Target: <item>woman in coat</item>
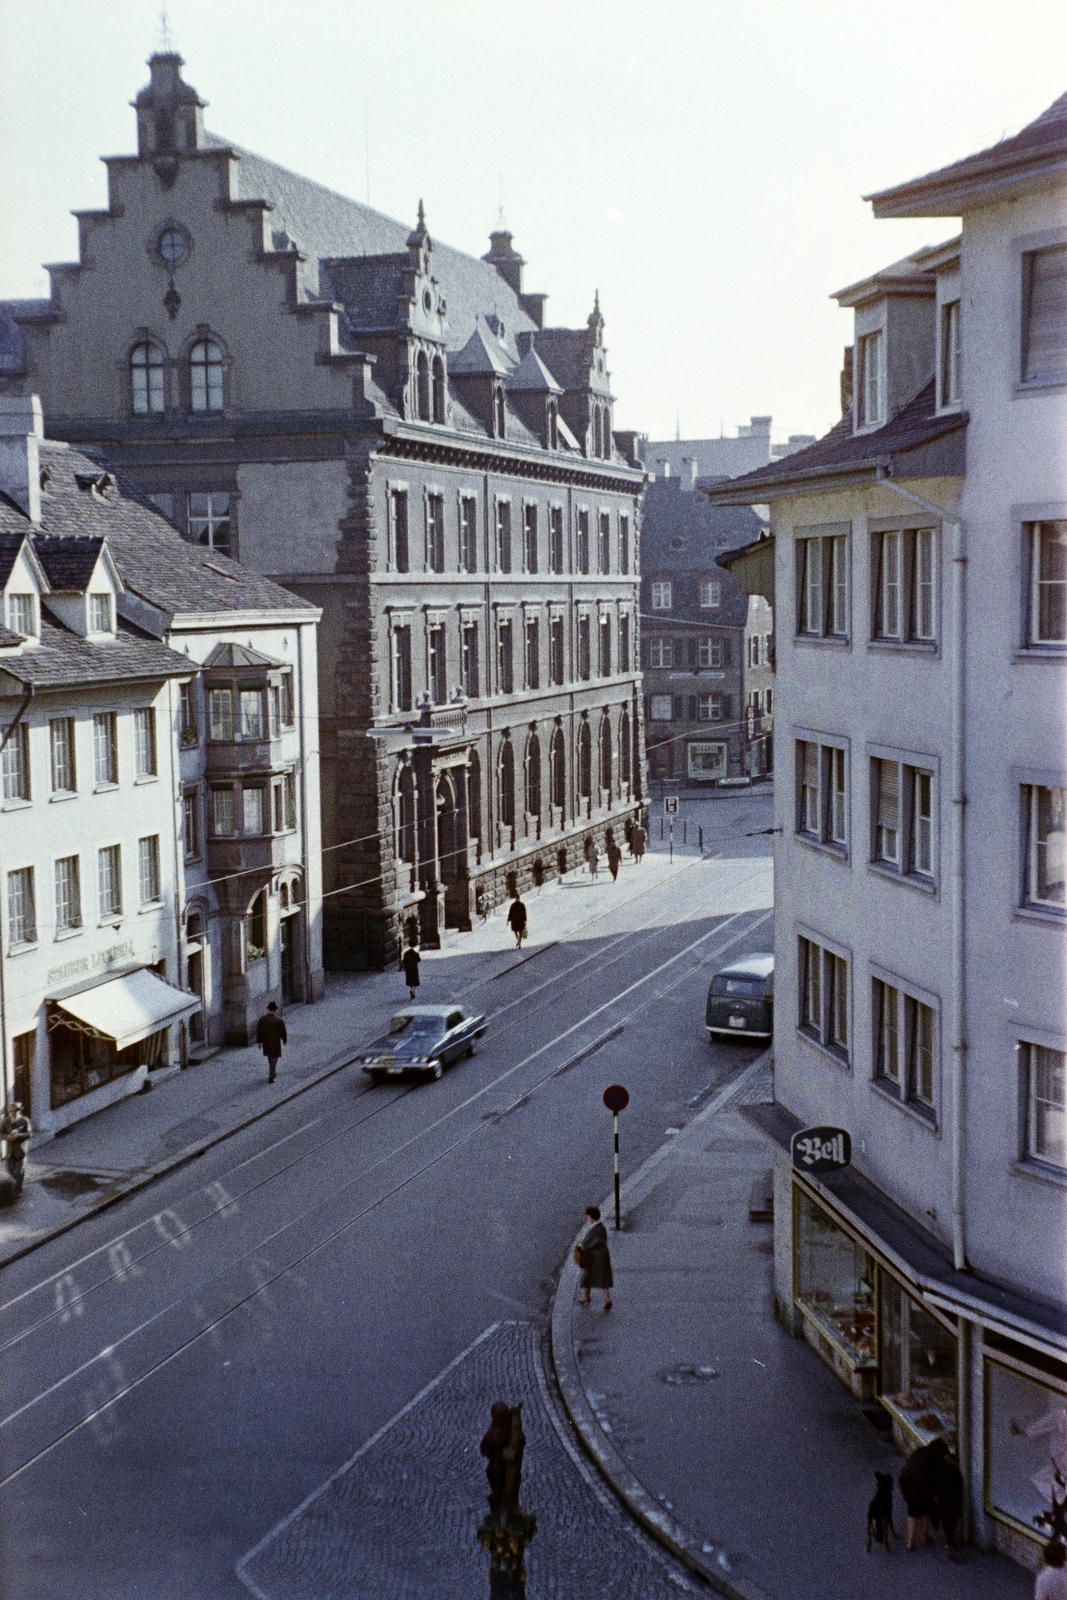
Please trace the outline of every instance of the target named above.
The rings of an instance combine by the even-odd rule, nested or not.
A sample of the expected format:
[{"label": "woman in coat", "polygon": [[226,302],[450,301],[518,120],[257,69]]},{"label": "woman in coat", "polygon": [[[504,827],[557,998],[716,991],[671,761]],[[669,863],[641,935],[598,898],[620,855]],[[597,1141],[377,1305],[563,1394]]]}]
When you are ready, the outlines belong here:
[{"label": "woman in coat", "polygon": [[416,996],[416,991],[420,984],[419,969],[421,959],[417,948],[411,946],[403,951],[400,962],[409,990],[410,996],[413,1000]]},{"label": "woman in coat", "polygon": [[603,1289],[605,1313],[612,1308],[611,1289],[614,1284],[606,1228],[602,1222],[599,1207],[589,1205],[586,1209],[586,1217],[590,1224],[580,1243],[580,1248],[589,1252],[591,1257],[589,1265],[582,1270],[579,1303],[586,1304],[591,1303],[591,1289],[595,1287]]}]

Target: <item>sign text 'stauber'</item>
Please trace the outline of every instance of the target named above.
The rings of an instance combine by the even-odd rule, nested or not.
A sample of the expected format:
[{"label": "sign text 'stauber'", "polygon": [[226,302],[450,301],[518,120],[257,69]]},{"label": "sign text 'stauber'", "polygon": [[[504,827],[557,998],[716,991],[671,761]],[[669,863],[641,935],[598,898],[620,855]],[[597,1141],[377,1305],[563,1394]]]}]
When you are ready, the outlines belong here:
[{"label": "sign text 'stauber'", "polygon": [[846,1130],[832,1127],[815,1127],[801,1130],[794,1134],[791,1141],[791,1155],[793,1166],[801,1171],[816,1174],[834,1172],[849,1165],[851,1158],[851,1138]]}]

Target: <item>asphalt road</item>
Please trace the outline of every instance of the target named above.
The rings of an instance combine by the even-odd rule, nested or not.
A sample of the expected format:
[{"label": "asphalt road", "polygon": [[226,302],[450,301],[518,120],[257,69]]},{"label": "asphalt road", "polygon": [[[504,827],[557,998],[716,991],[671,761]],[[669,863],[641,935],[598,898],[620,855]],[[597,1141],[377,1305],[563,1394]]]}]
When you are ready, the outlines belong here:
[{"label": "asphalt road", "polygon": [[[701,1022],[709,973],[724,959],[770,946],[769,867],[744,845],[747,858],[695,864],[670,883],[463,997],[492,1020],[480,1053],[431,1085],[367,1087],[354,1071],[330,1079],[182,1169],[6,1268],[0,1276],[0,1562],[6,1595],[106,1599],[205,1600],[248,1596],[235,1564],[495,1322],[544,1325],[556,1274],[588,1203],[610,1188],[610,1118],[599,1099],[608,1082],[625,1082],[632,1096],[623,1120],[623,1171],[633,1170],[721,1084],[755,1058],[758,1046],[708,1044]],[[438,961],[425,1001],[463,992],[462,973]],[[405,1541],[397,1530],[396,1559],[402,1571]]]}]

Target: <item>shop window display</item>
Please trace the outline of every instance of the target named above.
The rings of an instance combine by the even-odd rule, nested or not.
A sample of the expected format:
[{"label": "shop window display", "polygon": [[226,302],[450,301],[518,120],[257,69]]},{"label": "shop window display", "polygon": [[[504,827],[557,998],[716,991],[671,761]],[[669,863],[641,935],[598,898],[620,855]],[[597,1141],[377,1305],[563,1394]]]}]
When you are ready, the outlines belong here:
[{"label": "shop window display", "polygon": [[807,1195],[798,1190],[797,1269],[797,1303],[819,1329],[842,1351],[854,1366],[874,1367],[876,1358],[875,1267],[871,1256],[832,1221]]},{"label": "shop window display", "polygon": [[1049,1536],[1053,1498],[1062,1499],[1067,1478],[1067,1396],[1021,1373],[988,1361],[987,1372],[989,1462],[987,1500],[988,1510],[1007,1518],[1043,1539]]},{"label": "shop window display", "polygon": [[880,1275],[879,1293],[881,1329],[881,1398],[884,1405],[920,1445],[943,1435],[954,1448],[957,1404],[957,1339],[883,1271]]}]

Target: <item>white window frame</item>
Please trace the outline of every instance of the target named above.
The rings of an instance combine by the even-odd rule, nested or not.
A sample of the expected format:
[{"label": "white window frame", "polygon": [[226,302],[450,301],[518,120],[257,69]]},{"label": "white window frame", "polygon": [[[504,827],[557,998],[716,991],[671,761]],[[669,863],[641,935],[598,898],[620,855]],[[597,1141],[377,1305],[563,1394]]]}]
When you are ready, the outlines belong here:
[{"label": "white window frame", "polygon": [[851,527],[846,523],[799,527],[794,530],[796,599],[795,612],[795,638],[805,642],[819,640],[838,645],[847,644],[850,637],[850,573]]},{"label": "white window frame", "polygon": [[79,931],[83,925],[80,885],[80,856],[76,853],[69,856],[54,858],[55,927],[57,937]]},{"label": "white window frame", "polygon": [[[1047,518],[1042,521],[1027,522],[1029,574],[1030,579],[1026,636],[1026,644],[1055,648],[1062,651],[1067,644],[1067,570],[1064,577],[1043,578],[1041,574],[1041,556],[1043,536],[1049,531],[1057,545],[1062,539],[1067,550],[1067,520],[1060,518]],[[1063,632],[1046,634],[1042,632],[1042,588],[1058,590],[1059,606],[1065,618]]]},{"label": "white window frame", "polygon": [[651,606],[653,611],[668,611],[673,609],[673,585],[671,580],[656,580],[651,583]]},{"label": "white window frame", "polygon": [[699,597],[701,609],[719,609],[721,605],[722,581],[710,580],[702,580],[700,584],[700,593]]},{"label": "white window frame", "polygon": [[100,712],[93,715],[93,758],[94,788],[107,789],[115,787],[119,781],[119,772],[117,734],[117,718],[115,712]]},{"label": "white window frame", "polygon": [[[1023,862],[1022,906],[1026,909],[1033,908],[1044,915],[1063,917],[1067,912],[1067,903],[1061,899],[1042,898],[1038,892],[1041,879],[1041,852],[1043,845],[1039,833],[1039,823],[1042,793],[1050,796],[1049,806],[1055,806],[1054,796],[1059,793],[1061,811],[1067,803],[1067,788],[1059,784],[1034,782],[1021,784],[1023,835],[1024,847]],[[1063,844],[1061,832],[1060,852],[1062,861]],[[1048,851],[1047,839],[1043,847]],[[1046,838],[1053,838],[1051,831]]]},{"label": "white window frame", "polygon": [[31,592],[8,592],[7,597],[7,625],[10,630],[25,637],[39,637],[39,622],[38,599],[35,593]]},{"label": "white window frame", "polygon": [[884,351],[885,342],[883,330],[874,329],[857,339],[857,370],[855,376],[855,384],[857,411],[856,420],[858,428],[880,427],[884,419],[885,368]]},{"label": "white window frame", "polygon": [[940,306],[940,323],[939,404],[941,409],[957,406],[961,403],[961,381],[960,299],[957,295],[955,299],[942,302]]},{"label": "white window frame", "polygon": [[[1040,1097],[1035,1094],[1036,1067],[1039,1063],[1038,1052],[1042,1051],[1060,1058],[1059,1070],[1062,1082],[1067,1076],[1067,1062],[1065,1058],[1065,1041],[1061,1039],[1055,1044],[1024,1037],[1017,1041],[1022,1076],[1021,1091],[1023,1114],[1022,1158],[1024,1162],[1048,1169],[1061,1175],[1067,1175],[1067,1111],[1063,1112],[1064,1146],[1059,1154],[1038,1148],[1037,1110]],[[1058,1100],[1045,1096],[1043,1102],[1059,1110]]]},{"label": "white window frame", "polygon": [[[794,829],[796,837],[808,845],[823,848],[839,858],[848,860],[851,852],[850,757],[851,742],[848,738],[797,726],[794,730],[797,791]],[[806,797],[801,746],[815,751],[814,812]]]},{"label": "white window frame", "polygon": [[[876,872],[927,892],[937,892],[939,884],[939,842],[940,766],[939,757],[872,744],[866,747],[870,778],[870,835],[869,866]],[[891,855],[880,837],[881,829],[891,825],[879,823],[880,771],[875,765],[882,762],[895,766],[897,775],[896,853]],[[930,815],[926,819],[918,811],[922,778],[929,778]],[[921,854],[928,854],[929,868],[921,865]],[[930,827],[920,826],[928,821]]]},{"label": "white window frame", "polygon": [[0,727],[0,737],[7,736],[0,759],[0,768],[2,772],[2,793],[5,804],[19,805],[31,803],[32,797],[32,784],[29,730],[28,726],[23,720],[13,726]]},{"label": "white window frame", "polygon": [[[49,742],[51,791],[53,795],[70,795],[77,792],[76,720],[72,717],[51,718],[49,725]],[[70,778],[70,783],[63,782],[63,778]]]},{"label": "white window frame", "polygon": [[[797,925],[795,945],[797,960],[796,1028],[799,1035],[841,1065],[850,1067],[854,1054],[853,959],[851,949],[803,925]],[[812,969],[805,970],[804,944],[817,952],[818,1004],[819,1017],[816,1023],[807,1022],[807,1003],[810,996],[809,975]],[[838,962],[845,966],[844,987],[841,987]],[[844,1041],[839,1038],[842,1015],[844,1023]]]},{"label": "white window frame", "polygon": [[9,948],[22,948],[36,945],[38,941],[36,915],[35,868],[31,865],[9,869],[7,873],[7,907]]},{"label": "white window frame", "polygon": [[161,857],[159,834],[140,837],[138,843],[138,877],[140,905],[142,909],[157,906],[162,900]]},{"label": "white window frame", "polygon": [[158,777],[158,763],[155,706],[135,708],[134,715],[135,755],[135,777],[141,781]]},{"label": "white window frame", "polygon": [[97,881],[99,918],[101,922],[120,919],[123,913],[121,844],[115,844],[97,848]]},{"label": "white window frame", "polygon": [[[897,1104],[916,1115],[928,1126],[937,1126],[942,1095],[942,1026],[940,997],[892,971],[872,962],[869,967],[871,1012],[871,1056],[870,1079],[873,1087]],[[892,993],[897,1055],[895,1075],[883,1070],[882,1041],[884,1014],[880,1016],[876,984]],[[920,1008],[929,1015],[932,1035],[930,1047],[931,1093],[928,1098],[918,1085],[917,1039]]]}]

